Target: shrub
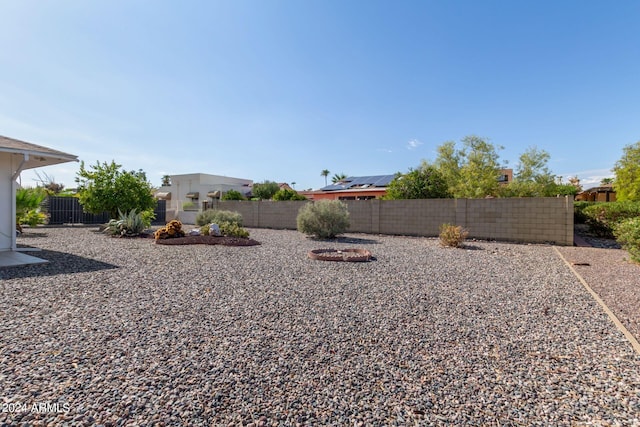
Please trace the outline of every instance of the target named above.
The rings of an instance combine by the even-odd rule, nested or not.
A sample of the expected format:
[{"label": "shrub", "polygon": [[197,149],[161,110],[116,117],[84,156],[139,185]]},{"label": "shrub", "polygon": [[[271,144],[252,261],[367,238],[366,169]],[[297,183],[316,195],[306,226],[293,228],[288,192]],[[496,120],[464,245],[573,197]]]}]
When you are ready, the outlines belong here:
[{"label": "shrub", "polygon": [[246,199],[243,194],[238,191],[234,190],[230,190],[223,194],[223,195],[220,200],[246,200]]},{"label": "shrub", "polygon": [[241,214],[237,212],[225,210],[212,209],[208,209],[201,212],[196,216],[196,224],[200,226],[207,225],[213,223],[215,223],[219,225],[224,222],[234,223],[238,225],[238,226],[242,226],[243,219]]},{"label": "shrub", "polygon": [[19,188],[16,192],[16,228],[19,229],[21,224],[26,224],[33,227],[34,226],[45,223],[47,218],[45,214],[41,212],[40,205],[46,196],[46,191],[40,187],[34,188]]},{"label": "shrub", "polygon": [[236,223],[226,222],[221,222],[219,225],[221,234],[224,236],[228,236],[235,237],[245,238],[249,237],[249,232],[245,229],[240,226]]},{"label": "shrub", "polygon": [[273,195],[273,200],[277,201],[296,200],[307,200],[307,198],[294,190],[284,188],[281,189]]},{"label": "shrub", "polygon": [[200,234],[204,236],[208,236],[210,233],[210,228],[209,224],[207,224],[200,227]]},{"label": "shrub", "polygon": [[297,218],[297,230],[308,235],[313,235],[319,238],[333,238],[337,235],[345,232],[349,226],[349,215],[346,204],[338,200],[321,200],[317,202],[308,203],[300,208]]},{"label": "shrub", "polygon": [[595,234],[603,237],[614,238],[613,230],[616,224],[628,219],[640,216],[640,202],[635,202],[628,201],[624,202],[616,202],[598,203],[584,208],[583,213],[587,217],[586,222],[589,226],[590,230]]},{"label": "shrub", "polygon": [[584,211],[587,207],[594,205],[595,202],[583,201],[575,201],[574,204],[574,224],[582,224],[586,223],[587,218],[588,218]]},{"label": "shrub", "polygon": [[135,208],[128,213],[123,213],[119,210],[119,219],[111,219],[105,228],[104,232],[113,236],[124,237],[131,237],[136,236],[142,233],[146,227],[145,226],[142,213],[137,213]]},{"label": "shrub", "polygon": [[182,206],[183,210],[196,210],[197,208],[196,204],[192,201],[186,201],[182,203]]},{"label": "shrub", "polygon": [[617,224],[614,228],[614,234],[617,240],[623,247],[623,248],[629,252],[631,258],[636,262],[640,263],[640,217],[630,218]]},{"label": "shrub", "polygon": [[468,231],[461,226],[457,226],[450,224],[445,223],[440,226],[440,236],[439,234],[440,241],[443,246],[456,247],[464,247],[464,242],[469,234]]}]

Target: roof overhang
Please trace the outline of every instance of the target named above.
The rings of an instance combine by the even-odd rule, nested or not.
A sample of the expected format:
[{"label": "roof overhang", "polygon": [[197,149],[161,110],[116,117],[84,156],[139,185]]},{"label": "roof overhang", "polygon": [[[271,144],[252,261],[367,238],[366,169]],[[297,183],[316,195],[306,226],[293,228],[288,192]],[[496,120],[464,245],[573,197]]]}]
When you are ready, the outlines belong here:
[{"label": "roof overhang", "polygon": [[162,200],[170,200],[171,198],[171,192],[157,192],[155,195],[156,198]]}]

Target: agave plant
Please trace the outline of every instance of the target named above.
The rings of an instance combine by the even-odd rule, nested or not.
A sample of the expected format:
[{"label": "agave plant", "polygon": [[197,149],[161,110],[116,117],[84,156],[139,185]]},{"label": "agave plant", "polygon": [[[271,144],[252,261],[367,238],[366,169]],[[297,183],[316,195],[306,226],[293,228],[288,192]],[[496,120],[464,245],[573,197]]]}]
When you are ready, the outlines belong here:
[{"label": "agave plant", "polygon": [[126,237],[131,237],[136,236],[142,233],[146,227],[145,226],[145,222],[142,213],[137,213],[135,208],[128,213],[123,213],[118,209],[119,219],[114,219],[110,220],[105,229],[104,232],[113,236]]}]

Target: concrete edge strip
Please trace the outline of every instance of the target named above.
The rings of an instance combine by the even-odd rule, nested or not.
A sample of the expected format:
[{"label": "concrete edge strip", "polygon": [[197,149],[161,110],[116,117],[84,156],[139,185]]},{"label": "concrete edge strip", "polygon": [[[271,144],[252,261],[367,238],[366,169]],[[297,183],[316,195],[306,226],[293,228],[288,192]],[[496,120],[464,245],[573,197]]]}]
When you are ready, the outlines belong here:
[{"label": "concrete edge strip", "polygon": [[615,314],[611,311],[605,303],[598,295],[588,284],[568,261],[564,257],[558,249],[554,245],[554,249],[558,255],[578,279],[584,287],[591,295],[609,317],[618,329],[628,340],[636,352],[640,355],[640,344],[638,341],[619,320]]}]

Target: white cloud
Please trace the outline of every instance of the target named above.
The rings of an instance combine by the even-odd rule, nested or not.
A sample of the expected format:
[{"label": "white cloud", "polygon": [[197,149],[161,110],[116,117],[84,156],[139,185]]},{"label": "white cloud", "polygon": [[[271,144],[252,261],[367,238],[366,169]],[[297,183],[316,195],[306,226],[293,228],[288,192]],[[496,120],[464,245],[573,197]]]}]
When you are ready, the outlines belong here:
[{"label": "white cloud", "polygon": [[384,148],[379,148],[377,149],[376,150],[376,151],[390,153],[392,153],[392,150]]},{"label": "white cloud", "polygon": [[407,149],[409,150],[413,150],[423,144],[423,143],[416,139],[411,139],[407,144]]}]

